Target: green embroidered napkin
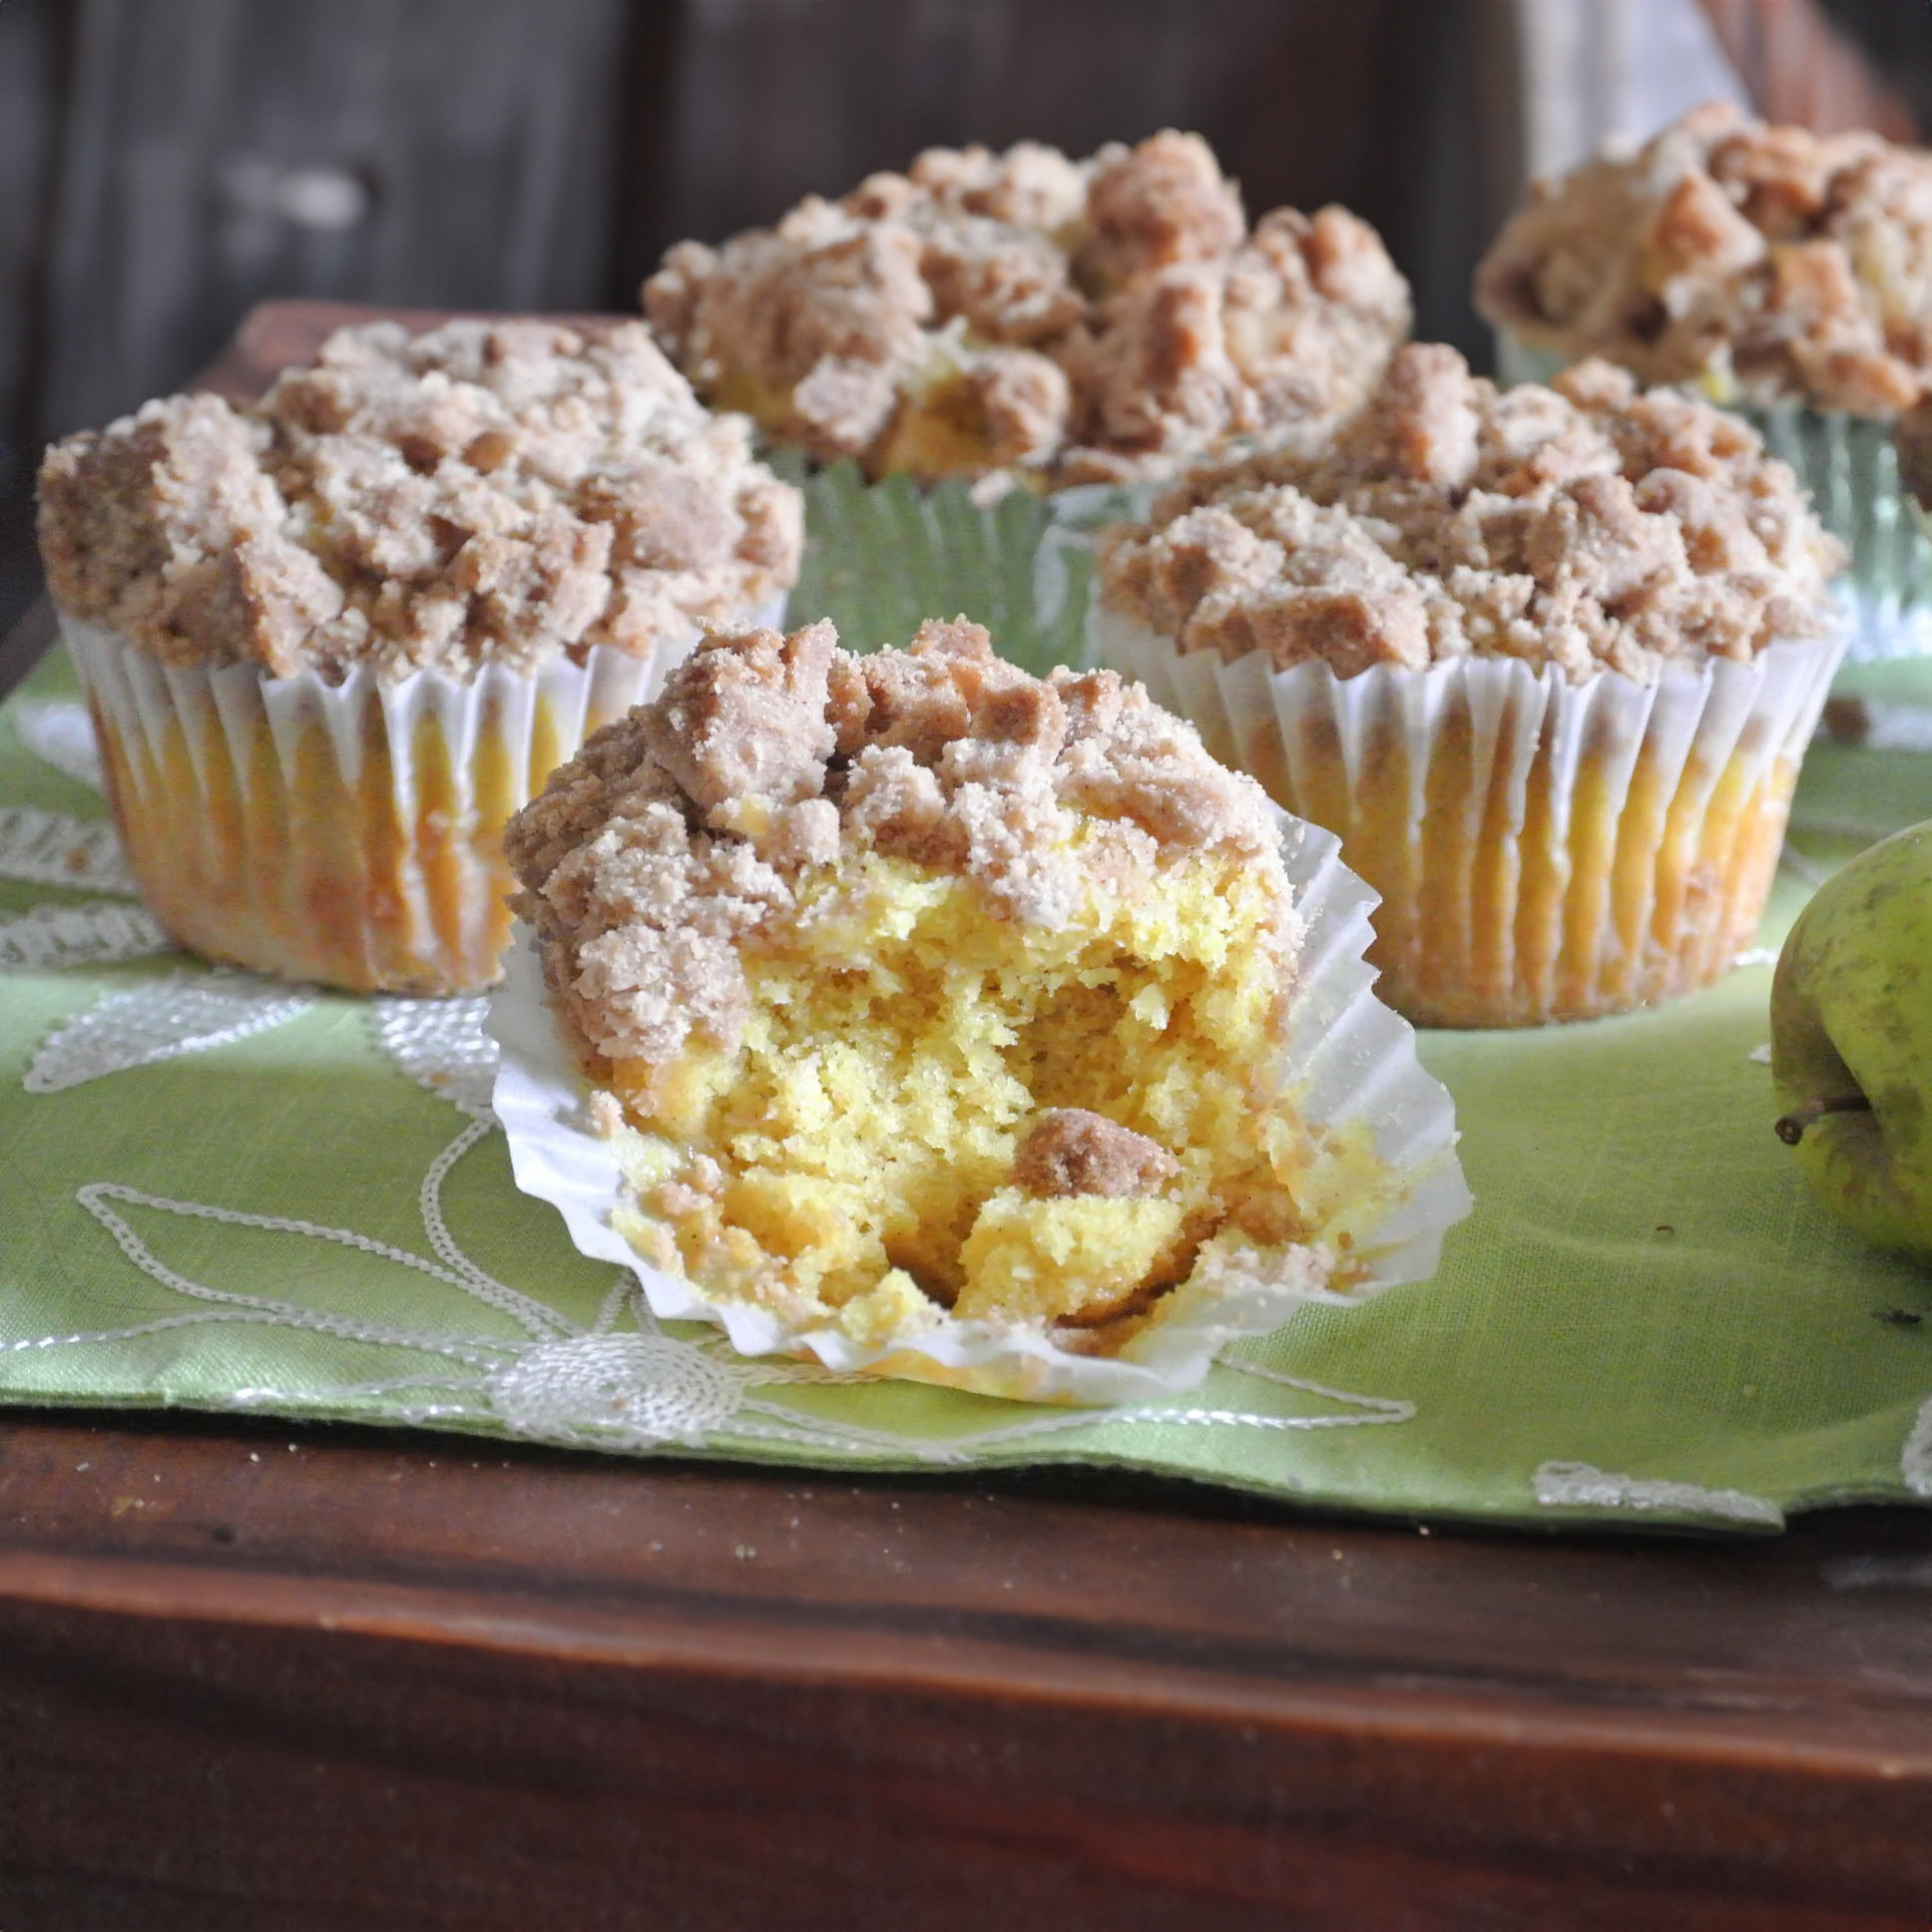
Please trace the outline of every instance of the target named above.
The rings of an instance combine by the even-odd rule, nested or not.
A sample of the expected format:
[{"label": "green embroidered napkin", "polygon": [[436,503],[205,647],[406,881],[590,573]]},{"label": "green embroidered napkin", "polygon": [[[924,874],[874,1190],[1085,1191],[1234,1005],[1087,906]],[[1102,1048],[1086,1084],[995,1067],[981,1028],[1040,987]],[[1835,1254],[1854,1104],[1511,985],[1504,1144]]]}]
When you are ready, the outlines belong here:
[{"label": "green embroidered napkin", "polygon": [[[1707,992],[1656,1013],[1523,1034],[1424,1036],[1423,1061],[1455,1094],[1476,1211],[1450,1235],[1440,1276],[1354,1310],[1312,1308],[1219,1366],[1202,1390],[1127,1412],[1046,1411],[907,1384],[842,1382],[801,1364],[739,1360],[709,1330],[657,1325],[619,1271],[576,1254],[552,1210],[517,1194],[487,1108],[491,1055],[478,1002],[363,1001],[220,973],[174,951],[130,894],[96,788],[71,669],[57,656],[0,715],[0,1400],[46,1404],[163,1405],[443,1427],[602,1449],[892,1468],[1074,1461],[1146,1470],[1364,1510],[1550,1525],[1644,1522],[1770,1530],[1791,1510],[1853,1500],[1932,1501],[1932,1274],[1867,1250],[1811,1201],[1770,1129],[1765,953]],[[968,507],[915,515],[913,589],[882,592],[865,555],[865,509],[815,504],[811,594],[864,644],[905,635],[923,608],[1011,620],[1036,663],[1065,646],[1070,619],[1031,626],[1032,555],[1047,513],[1021,497],[976,520],[987,547],[960,538]],[[1931,666],[1883,668],[1874,750],[1818,746],[1805,768],[1792,844],[1761,942],[1773,947],[1813,881],[1867,839],[1932,812]]]}]

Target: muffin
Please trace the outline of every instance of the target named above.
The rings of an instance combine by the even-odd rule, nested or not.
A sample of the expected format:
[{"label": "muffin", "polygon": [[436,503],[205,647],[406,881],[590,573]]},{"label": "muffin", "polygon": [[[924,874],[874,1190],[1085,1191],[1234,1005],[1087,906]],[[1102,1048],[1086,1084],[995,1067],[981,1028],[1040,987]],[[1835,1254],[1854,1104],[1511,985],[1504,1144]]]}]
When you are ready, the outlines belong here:
[{"label": "muffin", "polygon": [[555,1022],[594,1090],[590,1117],[615,1141],[625,1180],[614,1222],[649,1271],[694,1285],[705,1311],[747,1316],[767,1345],[830,1344],[840,1363],[900,1363],[909,1343],[934,1374],[933,1334],[1026,1335],[1064,1357],[1130,1355],[1166,1324],[1244,1309],[1272,1327],[1299,1301],[1363,1285],[1376,1267],[1376,1225],[1400,1193],[1368,1126],[1314,1123],[1287,1084],[1286,1052],[1303,932],[1282,864],[1279,819],[1253,780],[1215,765],[1191,729],[1108,671],[1034,679],[997,659],[982,628],[962,620],[925,624],[909,649],[848,656],[830,625],[708,639],[652,703],[592,737],[505,834]]},{"label": "muffin", "polygon": [[1042,482],[1116,481],[1153,472],[1234,437],[1313,433],[1357,402],[1409,328],[1409,291],[1372,229],[1341,209],[1271,211],[1248,229],[1238,193],[1200,137],[1169,132],[1077,162],[1032,142],[995,155],[982,148],[927,150],[905,174],[874,174],[838,203],[809,197],[772,229],[746,232],[718,249],[690,241],[672,248],[642,294],[657,337],[709,401],[750,414],[771,438],[824,461],[853,458],[872,476],[901,471],[926,479],[1013,471]]},{"label": "muffin", "polygon": [[1853,655],[1876,656],[1932,649],[1932,547],[1900,497],[1892,425],[1932,396],[1932,156],[1862,132],[1827,136],[1750,121],[1728,104],[1707,104],[1628,157],[1595,159],[1559,181],[1538,183],[1479,265],[1474,294],[1480,311],[1549,366],[1597,354],[1651,382],[1695,383],[1711,400],[1744,410],[1775,453],[1791,463],[1826,523],[1852,553],[1842,590],[1854,609]]},{"label": "muffin", "polygon": [[801,554],[799,495],[750,458],[747,423],[708,413],[637,322],[575,329],[534,322],[455,321],[415,338],[393,323],[341,330],[251,407],[202,393],[172,397],[52,448],[40,471],[40,542],[63,631],[86,684],[117,824],[145,898],[176,939],[211,958],[281,976],[367,990],[450,993],[491,983],[509,928],[501,827],[586,734],[650,694],[707,627],[777,613]]},{"label": "muffin", "polygon": [[1339,833],[1345,860],[1382,894],[1372,952],[1389,1003],[1418,1024],[1519,1026],[1616,1012],[1691,990],[1726,970],[1761,914],[1800,760],[1843,641],[1826,584],[1842,558],[1790,475],[1740,419],[1672,389],[1640,392],[1628,374],[1600,361],[1577,365],[1553,384],[1498,391],[1444,345],[1411,345],[1396,356],[1378,393],[1323,454],[1276,451],[1198,471],[1104,543],[1092,629],[1094,650],[1198,722],[1209,748],[1254,772],[1281,806]]}]

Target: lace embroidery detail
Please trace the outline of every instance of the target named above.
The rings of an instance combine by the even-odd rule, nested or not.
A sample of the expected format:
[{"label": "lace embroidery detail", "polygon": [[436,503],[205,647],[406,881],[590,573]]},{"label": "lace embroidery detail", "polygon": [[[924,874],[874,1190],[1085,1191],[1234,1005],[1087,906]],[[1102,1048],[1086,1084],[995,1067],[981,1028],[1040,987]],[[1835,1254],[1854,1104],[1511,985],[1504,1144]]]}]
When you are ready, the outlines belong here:
[{"label": "lace embroidery detail", "polygon": [[[260,1324],[323,1333],[345,1340],[430,1354],[471,1370],[467,1377],[434,1372],[302,1391],[307,1400],[386,1396],[401,1420],[494,1420],[518,1434],[570,1445],[643,1450],[671,1440],[696,1447],[748,1405],[787,1422],[797,1438],[824,1448],[853,1447],[857,1432],[744,1399],[754,1384],[792,1379],[782,1365],[726,1362],[662,1330],[628,1276],[613,1286],[590,1332],[489,1277],[464,1255],[456,1270],[349,1229],[159,1197],[118,1183],[83,1186],[76,1198],[142,1273],[205,1307],[116,1328],[0,1342],[0,1353],[114,1342],[178,1328],[221,1323]],[[533,1311],[542,1319],[525,1325],[542,1331],[526,1341],[369,1322],[193,1280],[164,1262],[119,1209],[128,1207],[331,1242],[395,1263],[519,1317]],[[230,1406],[249,1410],[287,1399],[278,1389],[247,1386],[229,1391]],[[473,1123],[439,1162],[441,1172],[489,1129]],[[612,1332],[624,1311],[639,1319],[635,1333]],[[421,1198],[432,1205],[438,1167],[432,1167]]]},{"label": "lace embroidery detail", "polygon": [[85,820],[28,806],[0,806],[0,878],[136,896],[138,889],[127,867],[114,827],[105,820]]},{"label": "lace embroidery detail", "polygon": [[19,702],[11,709],[11,722],[24,746],[42,760],[98,792],[103,789],[103,777],[92,723],[84,704],[64,701]]},{"label": "lace embroidery detail", "polygon": [[498,1061],[498,1045],[483,1028],[490,1002],[487,996],[452,999],[381,998],[374,1002],[370,1013],[379,1045],[400,1070],[427,1090],[440,1096],[477,1121],[492,1125],[491,1098]]},{"label": "lace embroidery detail", "polygon": [[1916,1421],[1903,1446],[1901,1453],[1901,1472],[1907,1488],[1915,1496],[1932,1501],[1932,1398],[1928,1398],[1918,1412]]},{"label": "lace embroidery detail", "polygon": [[48,1095],[118,1072],[233,1043],[280,1025],[307,1010],[314,1003],[309,995],[242,975],[176,976],[108,997],[50,1035],[22,1082],[29,1093]]},{"label": "lace embroidery detail", "polygon": [[502,1283],[475,1264],[451,1235],[442,1211],[441,1186],[458,1160],[491,1131],[490,1121],[474,1121],[430,1164],[418,1193],[419,1212],[433,1248],[461,1286],[475,1298],[506,1313],[540,1343],[573,1332],[573,1325],[555,1309]]},{"label": "lace embroidery detail", "polygon": [[40,906],[17,918],[0,921],[0,971],[39,971],[116,963],[176,950],[175,942],[144,907],[108,902],[94,902],[78,906]]},{"label": "lace embroidery detail", "polygon": [[489,1395],[496,1412],[514,1432],[554,1441],[565,1440],[639,1448],[674,1441],[695,1447],[730,1421],[744,1401],[744,1383],[698,1349],[659,1333],[584,1335],[528,1348],[490,1379]]},{"label": "lace embroidery detail", "polygon": [[1782,1511],[1769,1501],[1732,1489],[1711,1489],[1692,1484],[1657,1479],[1643,1479],[1601,1470],[1586,1463],[1553,1461],[1544,1463],[1534,1472],[1533,1487],[1538,1503],[1548,1508],[1610,1508],[1713,1516],[1737,1522],[1757,1522],[1782,1529],[1785,1520]]}]

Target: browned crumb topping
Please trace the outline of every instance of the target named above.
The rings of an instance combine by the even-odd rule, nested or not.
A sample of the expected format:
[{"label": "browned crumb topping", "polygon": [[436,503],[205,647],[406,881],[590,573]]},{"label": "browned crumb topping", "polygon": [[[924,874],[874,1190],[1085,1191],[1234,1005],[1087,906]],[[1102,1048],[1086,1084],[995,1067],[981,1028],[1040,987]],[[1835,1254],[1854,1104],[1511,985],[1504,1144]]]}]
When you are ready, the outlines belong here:
[{"label": "browned crumb topping", "polygon": [[1573,682],[1606,667],[1649,682],[1672,659],[1748,658],[1778,638],[1816,636],[1830,623],[1823,587],[1844,553],[1820,528],[1792,475],[1741,419],[1671,389],[1640,393],[1631,376],[1600,361],[1577,365],[1553,385],[1498,390],[1445,345],[1412,345],[1398,352],[1372,401],[1318,454],[1283,449],[1196,471],[1157,503],[1150,521],[1111,533],[1100,565],[1103,608],[1176,640],[1184,651],[1214,650],[1227,662],[1259,650],[1279,669],[1322,658],[1343,678],[1383,663],[1416,667],[1473,653],[1556,663]]},{"label": "browned crumb topping", "polygon": [[1013,1185],[1033,1198],[1094,1196],[1116,1199],[1149,1197],[1178,1172],[1178,1164],[1158,1143],[1085,1108],[1066,1108],[1043,1111],[1016,1151],[1012,1171]]},{"label": "browned crumb topping", "polygon": [[463,673],[489,661],[525,670],[562,652],[580,659],[599,644],[639,654],[700,624],[736,621],[794,580],[803,537],[800,496],[751,459],[746,422],[709,414],[638,322],[583,329],[536,322],[454,321],[415,338],[393,322],[337,331],[312,366],[285,372],[259,405],[242,408],[200,393],[159,400],[102,431],[76,434],[49,451],[40,472],[40,537],[53,595],[68,612],[110,625],[165,662],[253,662],[275,677],[311,667],[336,680],[365,660],[390,676],[428,667]]},{"label": "browned crumb topping", "polygon": [[540,933],[549,983],[577,1035],[607,1057],[668,1061],[694,1029],[723,1046],[735,1042],[747,996],[735,949],[745,935],[791,910],[799,879],[850,854],[874,851],[973,878],[1004,916],[1061,929],[1094,880],[1145,877],[1180,853],[1211,849],[1256,857],[1276,850],[1275,820],[1259,786],[1208,757],[1192,726],[1153,706],[1142,688],[1105,671],[1034,678],[994,657],[986,631],[964,620],[925,623],[910,647],[857,658],[839,648],[833,626],[711,638],[672,677],[660,698],[593,735],[506,830],[506,852],[525,889],[517,907]]},{"label": "browned crumb topping", "polygon": [[705,395],[753,412],[773,433],[826,460],[854,456],[874,472],[1045,468],[1062,480],[1135,474],[1242,433],[1271,438],[1330,420],[1359,401],[1410,324],[1409,291],[1372,229],[1340,209],[1271,212],[1248,233],[1238,194],[1201,138],[1169,131],[1077,164],[1041,145],[922,153],[906,174],[876,174],[837,204],[810,197],[771,230],[748,231],[717,249],[692,242],[672,248],[642,294],[659,337]]},{"label": "browned crumb topping", "polygon": [[1862,132],[1829,136],[1747,120],[1726,103],[1699,107],[1628,159],[1598,159],[1555,182],[1538,182],[1477,270],[1476,302],[1488,319],[1565,356],[1606,355],[1650,381],[1703,380],[1721,400],[1799,401],[1868,416],[1890,416],[1932,390],[1932,156]]}]

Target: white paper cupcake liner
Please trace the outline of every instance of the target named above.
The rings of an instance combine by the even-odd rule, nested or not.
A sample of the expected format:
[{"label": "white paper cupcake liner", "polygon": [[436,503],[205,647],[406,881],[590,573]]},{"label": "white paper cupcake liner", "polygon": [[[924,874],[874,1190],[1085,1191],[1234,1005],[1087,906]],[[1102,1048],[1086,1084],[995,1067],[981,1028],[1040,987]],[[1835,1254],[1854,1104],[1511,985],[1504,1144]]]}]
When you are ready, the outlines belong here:
[{"label": "white paper cupcake liner", "polygon": [[617,1149],[584,1123],[586,1087],[544,1001],[541,967],[533,938],[521,927],[487,1023],[503,1050],[492,1104],[506,1132],[517,1186],[558,1208],[578,1249],[633,1269],[658,1317],[716,1322],[740,1353],[810,1355],[831,1370],[901,1376],[1022,1400],[1103,1405],[1158,1399],[1200,1383],[1218,1351],[1233,1339],[1271,1332],[1307,1302],[1352,1303],[1397,1283],[1427,1279],[1436,1269],[1443,1235],[1472,1206],[1455,1152],[1454,1104],[1417,1061],[1411,1028],[1376,999],[1365,959],[1374,894],[1341,864],[1333,836],[1283,816],[1283,853],[1305,934],[1286,1046],[1276,1073],[1317,1135],[1319,1152],[1301,1198],[1329,1204],[1317,1238],[1346,1240],[1361,1271],[1344,1294],[1313,1286],[1184,1283],[1164,1320],[1143,1330],[1113,1358],[1062,1349],[1040,1325],[957,1318],[935,1308],[932,1326],[876,1346],[862,1345],[835,1328],[791,1324],[748,1302],[712,1299],[687,1277],[644,1261],[612,1223],[624,1188]]},{"label": "white paper cupcake liner", "polygon": [[1144,683],[1155,701],[1194,721],[1211,752],[1254,773],[1277,803],[1340,834],[1343,854],[1381,894],[1373,954],[1388,1001],[1420,1025],[1519,1025],[1623,1011],[1694,989],[1725,971],[1760,919],[1799,765],[1843,647],[1842,638],[1776,642],[1749,664],[1669,665],[1655,685],[1606,671],[1573,686],[1556,667],[1472,656],[1417,670],[1382,665],[1345,680],[1319,661],[1277,671],[1259,652],[1225,664],[1213,652],[1181,653],[1173,642],[1096,604],[1089,626],[1094,658]]},{"label": "white paper cupcake liner", "polygon": [[[359,665],[337,686],[312,671],[272,680],[250,665],[165,665],[110,629],[62,613],[61,630],[86,687],[118,825],[143,897],[178,941],[210,957],[277,975],[362,989],[437,993],[473,990],[493,981],[509,928],[504,896],[513,886],[499,852],[501,828],[592,730],[652,697],[700,637],[696,627],[640,657],[600,647],[581,666],[562,656],[527,675],[489,664],[467,680],[428,670],[390,681]],[[771,599],[747,621],[775,622],[782,600]]]},{"label": "white paper cupcake liner", "polygon": [[[1739,401],[1721,404],[1751,424],[1772,454],[1790,465],[1823,525],[1848,548],[1848,566],[1830,589],[1847,618],[1846,662],[1861,663],[1932,653],[1932,538],[1900,482],[1890,422],[1794,406],[1767,406]],[[1506,330],[1496,331],[1498,381],[1548,383],[1571,359],[1525,343]]]}]

